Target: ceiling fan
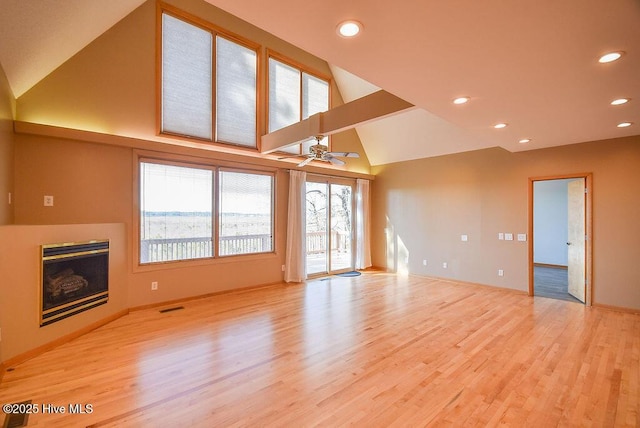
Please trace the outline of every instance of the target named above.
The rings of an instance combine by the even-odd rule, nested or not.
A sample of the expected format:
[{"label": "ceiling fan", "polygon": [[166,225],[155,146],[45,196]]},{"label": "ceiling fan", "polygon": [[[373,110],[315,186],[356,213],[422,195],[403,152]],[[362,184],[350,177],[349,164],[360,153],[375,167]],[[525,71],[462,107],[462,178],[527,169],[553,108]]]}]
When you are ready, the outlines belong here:
[{"label": "ceiling fan", "polygon": [[[320,143],[320,141],[325,137],[322,135],[318,135],[314,137],[317,143],[309,147],[309,153],[305,155],[296,155],[299,156],[303,156],[307,158],[297,165],[299,167],[305,166],[314,160],[329,162],[335,165],[344,165],[346,162],[335,157],[360,158],[359,154],[355,152],[328,152],[328,146]],[[296,156],[288,156],[279,158],[279,160]]]}]

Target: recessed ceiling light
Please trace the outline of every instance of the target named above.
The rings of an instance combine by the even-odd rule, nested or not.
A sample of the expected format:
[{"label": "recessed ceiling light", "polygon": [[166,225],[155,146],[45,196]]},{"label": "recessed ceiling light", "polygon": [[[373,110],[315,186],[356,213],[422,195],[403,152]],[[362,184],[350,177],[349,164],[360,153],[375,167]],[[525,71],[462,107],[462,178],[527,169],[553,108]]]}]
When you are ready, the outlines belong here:
[{"label": "recessed ceiling light", "polygon": [[618,124],[617,127],[622,128],[628,127],[632,125],[634,123],[630,122],[622,122]]},{"label": "recessed ceiling light", "polygon": [[618,98],[620,99],[613,100],[610,104],[615,106],[625,104],[629,102],[631,100],[628,98]]},{"label": "recessed ceiling light", "polygon": [[493,128],[497,129],[501,129],[506,127],[507,125],[507,123],[499,123],[493,126],[495,127]]},{"label": "recessed ceiling light", "polygon": [[520,138],[519,143],[524,144],[528,143],[532,140],[528,138],[524,138],[526,139],[521,139]]},{"label": "recessed ceiling light", "polygon": [[600,57],[598,61],[601,63],[607,63],[612,62],[618,60],[623,54],[622,50],[617,52],[612,52],[605,54]]},{"label": "recessed ceiling light", "polygon": [[338,32],[341,36],[350,38],[356,36],[362,29],[362,24],[357,21],[353,20],[348,20],[340,23],[337,28]]},{"label": "recessed ceiling light", "polygon": [[471,99],[468,97],[458,97],[453,100],[453,103],[458,105],[467,103]]}]

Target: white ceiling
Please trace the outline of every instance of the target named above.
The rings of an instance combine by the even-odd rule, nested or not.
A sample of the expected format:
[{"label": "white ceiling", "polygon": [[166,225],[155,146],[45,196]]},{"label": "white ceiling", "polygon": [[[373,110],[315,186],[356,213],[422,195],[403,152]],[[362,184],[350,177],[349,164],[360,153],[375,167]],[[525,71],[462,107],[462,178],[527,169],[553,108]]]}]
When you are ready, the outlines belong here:
[{"label": "white ceiling", "polygon": [[[329,62],[344,99],[348,101],[382,88],[416,105],[417,109],[356,128],[372,165],[498,146],[517,151],[640,134],[640,0],[540,0],[536,1],[474,0],[325,0],[318,2],[294,0],[205,0]],[[0,0],[0,59],[16,98],[144,1],[131,0]],[[364,24],[364,31],[356,39],[344,39],[336,35],[336,25],[343,19],[356,19]],[[597,57],[613,49],[627,52],[619,62],[599,65]],[[457,96],[471,96],[470,103],[456,107],[450,101]],[[618,97],[633,98],[629,104],[615,107],[608,104]],[[636,122],[630,128],[616,128],[616,124],[623,121]],[[508,122],[507,129],[494,130],[493,123]],[[520,138],[532,138],[527,145],[517,143]]]}]

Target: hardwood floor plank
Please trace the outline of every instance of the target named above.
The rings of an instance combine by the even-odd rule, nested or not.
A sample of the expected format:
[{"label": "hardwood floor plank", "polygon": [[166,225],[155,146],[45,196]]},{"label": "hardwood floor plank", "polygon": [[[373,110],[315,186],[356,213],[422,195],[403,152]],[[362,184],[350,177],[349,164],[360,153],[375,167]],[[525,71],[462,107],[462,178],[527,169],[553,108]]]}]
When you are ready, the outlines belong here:
[{"label": "hardwood floor plank", "polygon": [[318,280],[301,285],[281,285],[234,292],[181,303],[184,309],[161,314],[157,308],[136,311],[6,371],[0,386],[0,403],[30,400],[59,406],[74,403],[93,404],[92,414],[36,414],[29,417],[29,426],[63,427],[74,426],[117,427],[192,426],[327,426],[348,425],[369,427],[462,425],[469,426],[638,426],[640,405],[640,316],[490,288],[433,279],[368,272],[359,277]]}]

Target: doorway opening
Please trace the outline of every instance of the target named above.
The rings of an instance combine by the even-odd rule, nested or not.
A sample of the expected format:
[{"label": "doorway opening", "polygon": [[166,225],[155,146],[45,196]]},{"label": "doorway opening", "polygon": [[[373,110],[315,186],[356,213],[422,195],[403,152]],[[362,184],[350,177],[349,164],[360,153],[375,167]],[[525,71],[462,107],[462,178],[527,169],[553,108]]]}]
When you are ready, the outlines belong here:
[{"label": "doorway opening", "polygon": [[582,303],[590,306],[592,298],[592,250],[591,239],[592,231],[591,202],[592,196],[591,185],[592,177],[590,173],[549,177],[529,178],[529,295],[546,297]]},{"label": "doorway opening", "polygon": [[312,276],[340,273],[353,270],[354,265],[353,237],[354,213],[353,183],[337,179],[316,179],[308,177],[306,185],[306,263],[307,273]]}]

